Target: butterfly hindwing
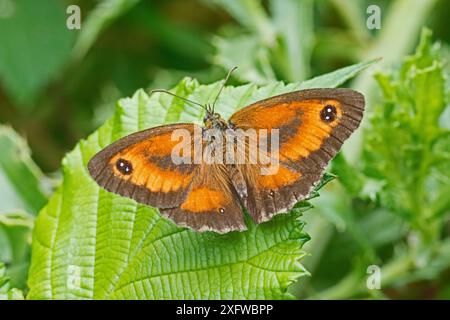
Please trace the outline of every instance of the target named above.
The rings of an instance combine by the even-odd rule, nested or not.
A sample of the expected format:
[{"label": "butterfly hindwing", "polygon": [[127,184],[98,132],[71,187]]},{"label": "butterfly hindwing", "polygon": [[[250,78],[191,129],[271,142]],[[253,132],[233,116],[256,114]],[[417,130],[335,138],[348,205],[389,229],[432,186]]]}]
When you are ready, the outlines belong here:
[{"label": "butterfly hindwing", "polygon": [[168,217],[181,226],[186,226],[198,231],[215,231],[221,233],[237,230],[241,231],[246,229],[241,206],[229,174],[228,166],[221,164],[215,164],[213,165],[201,165],[196,173],[191,186],[183,202],[177,207],[160,210],[162,214]]}]

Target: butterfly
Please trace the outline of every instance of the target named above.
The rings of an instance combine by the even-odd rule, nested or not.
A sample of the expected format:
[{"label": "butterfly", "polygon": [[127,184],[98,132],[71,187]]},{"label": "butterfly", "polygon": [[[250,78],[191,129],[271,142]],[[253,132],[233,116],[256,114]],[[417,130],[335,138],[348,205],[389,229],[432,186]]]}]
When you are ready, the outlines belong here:
[{"label": "butterfly", "polygon": [[[244,208],[256,224],[270,220],[275,215],[288,212],[297,202],[307,198],[321,178],[328,163],[337,153],[346,139],[357,129],[362,119],[365,103],[364,96],[359,92],[349,89],[337,89],[323,88],[295,91],[271,97],[254,103],[239,110],[226,120],[214,111],[214,105],[232,71],[231,69],[212,105],[202,105],[182,97],[177,97],[201,107],[206,111],[202,126],[192,123],[181,123],[158,126],[123,137],[97,153],[88,163],[88,169],[93,179],[106,190],[133,199],[137,202],[159,208],[160,213],[174,221],[177,225],[190,228],[200,232],[213,231],[220,233],[246,230]],[[207,153],[210,157],[223,156],[227,160],[238,158],[242,161],[208,161]],[[262,149],[267,150],[268,158],[275,162],[262,162],[259,156]],[[174,138],[179,131],[185,135],[184,146],[180,148],[180,139]],[[247,148],[255,145],[256,155]],[[174,152],[177,148],[179,157],[174,159]],[[217,139],[222,135],[232,139]],[[155,90],[173,95],[169,91]],[[217,148],[226,144],[226,148]]]}]

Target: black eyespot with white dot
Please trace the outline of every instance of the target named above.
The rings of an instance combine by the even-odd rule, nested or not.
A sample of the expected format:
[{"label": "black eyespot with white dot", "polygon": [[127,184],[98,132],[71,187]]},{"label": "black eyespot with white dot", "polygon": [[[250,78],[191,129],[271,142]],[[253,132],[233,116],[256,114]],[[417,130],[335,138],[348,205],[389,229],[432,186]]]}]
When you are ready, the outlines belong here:
[{"label": "black eyespot with white dot", "polygon": [[332,122],[336,119],[337,115],[337,111],[335,106],[331,105],[327,105],[321,110],[320,114],[320,117],[322,121],[327,122],[327,123]]},{"label": "black eyespot with white dot", "polygon": [[275,194],[273,190],[269,190],[269,195],[272,196]]},{"label": "black eyespot with white dot", "polygon": [[220,208],[219,211],[219,212],[223,214],[225,211],[225,209],[224,208]]},{"label": "black eyespot with white dot", "polygon": [[116,167],[119,172],[125,175],[128,175],[132,173],[133,169],[132,164],[128,161],[124,159],[119,159],[116,163]]}]

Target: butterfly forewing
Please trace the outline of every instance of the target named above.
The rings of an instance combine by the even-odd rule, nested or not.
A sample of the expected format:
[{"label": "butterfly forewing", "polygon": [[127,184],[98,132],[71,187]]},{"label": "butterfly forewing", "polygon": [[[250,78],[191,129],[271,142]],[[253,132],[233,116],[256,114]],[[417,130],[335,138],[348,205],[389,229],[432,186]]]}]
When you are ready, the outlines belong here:
[{"label": "butterfly forewing", "polygon": [[185,198],[198,166],[189,163],[175,164],[172,160],[171,153],[178,141],[172,139],[172,134],[174,130],[182,129],[194,133],[195,124],[176,124],[157,127],[135,133],[118,140],[101,151],[92,158],[88,165],[89,172],[99,185],[107,190],[133,199],[141,203],[161,208],[167,208],[179,205]]},{"label": "butterfly forewing", "polygon": [[236,128],[279,129],[279,170],[271,175],[261,175],[261,164],[247,165],[241,169],[244,174],[248,187],[248,212],[257,223],[269,220],[275,214],[288,211],[297,202],[307,197],[320,179],[327,164],[341,148],[342,144],[359,125],[363,115],[364,107],[364,97],[358,92],[347,89],[312,89],[285,94],[257,102],[235,113],[230,120]]}]

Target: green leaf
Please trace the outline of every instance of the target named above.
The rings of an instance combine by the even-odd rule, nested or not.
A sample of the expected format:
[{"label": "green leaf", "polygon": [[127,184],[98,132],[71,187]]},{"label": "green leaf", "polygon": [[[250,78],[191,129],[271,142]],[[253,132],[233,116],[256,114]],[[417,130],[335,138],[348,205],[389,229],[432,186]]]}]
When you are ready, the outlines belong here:
[{"label": "green leaf", "polygon": [[240,23],[240,27],[225,28],[222,36],[213,39],[213,45],[216,49],[216,54],[213,62],[229,69],[235,66],[240,66],[234,75],[242,81],[260,84],[266,84],[275,79],[282,79],[290,82],[304,80],[309,74],[310,57],[313,43],[312,18],[313,4],[311,0],[289,1],[269,1],[271,16],[266,11],[262,3],[256,0],[241,0],[233,1],[215,0],[214,2],[224,9]]},{"label": "green leaf", "polygon": [[217,36],[212,39],[212,43],[217,52],[213,59],[214,63],[222,66],[228,70],[238,65],[239,66],[234,75],[237,79],[246,82],[251,82],[257,84],[266,84],[271,81],[275,81],[275,75],[270,64],[270,53],[268,48],[260,45],[259,40],[250,35],[245,34],[233,33],[233,35],[227,37]]},{"label": "green leaf", "polygon": [[358,170],[354,168],[350,165],[342,154],[338,154],[333,160],[332,165],[332,170],[339,178],[340,182],[351,195],[356,196],[360,193],[364,186],[365,182],[365,178]]},{"label": "green leaf", "polygon": [[5,214],[4,213],[0,214],[0,223],[6,226],[11,227],[24,227],[30,229],[33,227],[33,222],[34,218],[28,214],[20,211],[19,211],[11,213]]},{"label": "green leaf", "polygon": [[37,1],[29,0],[2,0],[3,11],[0,20],[0,37],[1,41],[0,60],[0,79],[7,93],[19,103],[29,103],[57,74],[68,57],[70,52],[75,33],[67,29],[65,8],[61,2],[50,0]]},{"label": "green leaf", "polygon": [[29,149],[25,141],[15,132],[9,127],[0,125],[0,148],[2,155],[0,158],[0,180],[2,187],[2,192],[0,195],[0,210],[5,211],[14,210],[20,208],[32,213],[37,214],[42,207],[46,204],[47,198],[42,187],[42,183],[44,176],[40,170],[35,164],[31,158]]},{"label": "green leaf", "polygon": [[22,289],[26,289],[26,282],[30,260],[31,244],[31,232],[34,222],[34,217],[21,211],[9,212],[4,213],[0,212],[0,260],[8,265],[8,275],[11,279],[11,283],[15,287]]},{"label": "green leaf", "polygon": [[0,300],[23,300],[24,298],[23,293],[19,290],[15,288],[11,288],[10,281],[6,274],[6,268],[4,264],[0,262]]},{"label": "green leaf", "polygon": [[[38,216],[33,236],[32,264],[30,270],[28,298],[35,299],[200,299],[278,299],[293,298],[286,291],[289,284],[307,273],[299,262],[304,254],[300,248],[309,237],[302,232],[303,224],[297,218],[311,206],[305,202],[300,203],[288,214],[278,216],[266,223],[256,226],[247,218],[249,230],[245,232],[233,232],[223,235],[210,232],[200,233],[178,227],[168,220],[160,216],[157,209],[138,204],[132,200],[107,192],[99,187],[90,177],[85,166],[94,154],[115,140],[128,134],[164,123],[168,119],[179,121],[199,121],[202,117],[201,111],[183,104],[183,108],[168,95],[155,94],[150,97],[140,89],[133,97],[120,100],[114,116],[86,140],[82,141],[63,160],[63,181],[61,186]],[[227,118],[236,110],[256,100],[302,86],[297,84],[274,83],[261,88],[251,85],[225,88],[215,108]],[[221,84],[199,85],[195,80],[185,79],[174,90],[189,94],[188,98],[201,103],[210,102]],[[332,80],[322,77],[323,83],[329,86],[346,80],[354,74],[354,69],[348,69],[338,80],[331,73]],[[365,69],[366,63],[355,68]]]},{"label": "green leaf", "polygon": [[[349,0],[330,0],[331,3],[335,8],[338,13],[342,18],[343,22],[350,28],[354,39],[361,44],[365,43],[370,40],[370,32],[366,25],[366,18],[367,20],[366,11],[367,7],[366,3]],[[334,30],[333,34],[335,34],[337,30]]]},{"label": "green leaf", "polygon": [[298,88],[300,89],[304,89],[322,87],[333,87],[338,86],[344,83],[348,80],[353,77],[361,71],[367,68],[376,62],[380,61],[380,58],[376,58],[371,60],[336,70],[325,75],[319,76],[309,80],[302,82]]},{"label": "green leaf", "polygon": [[273,45],[275,40],[275,30],[261,2],[257,0],[238,0],[234,1],[220,0],[213,0],[213,3],[219,5],[241,24],[251,31],[267,46]]}]

